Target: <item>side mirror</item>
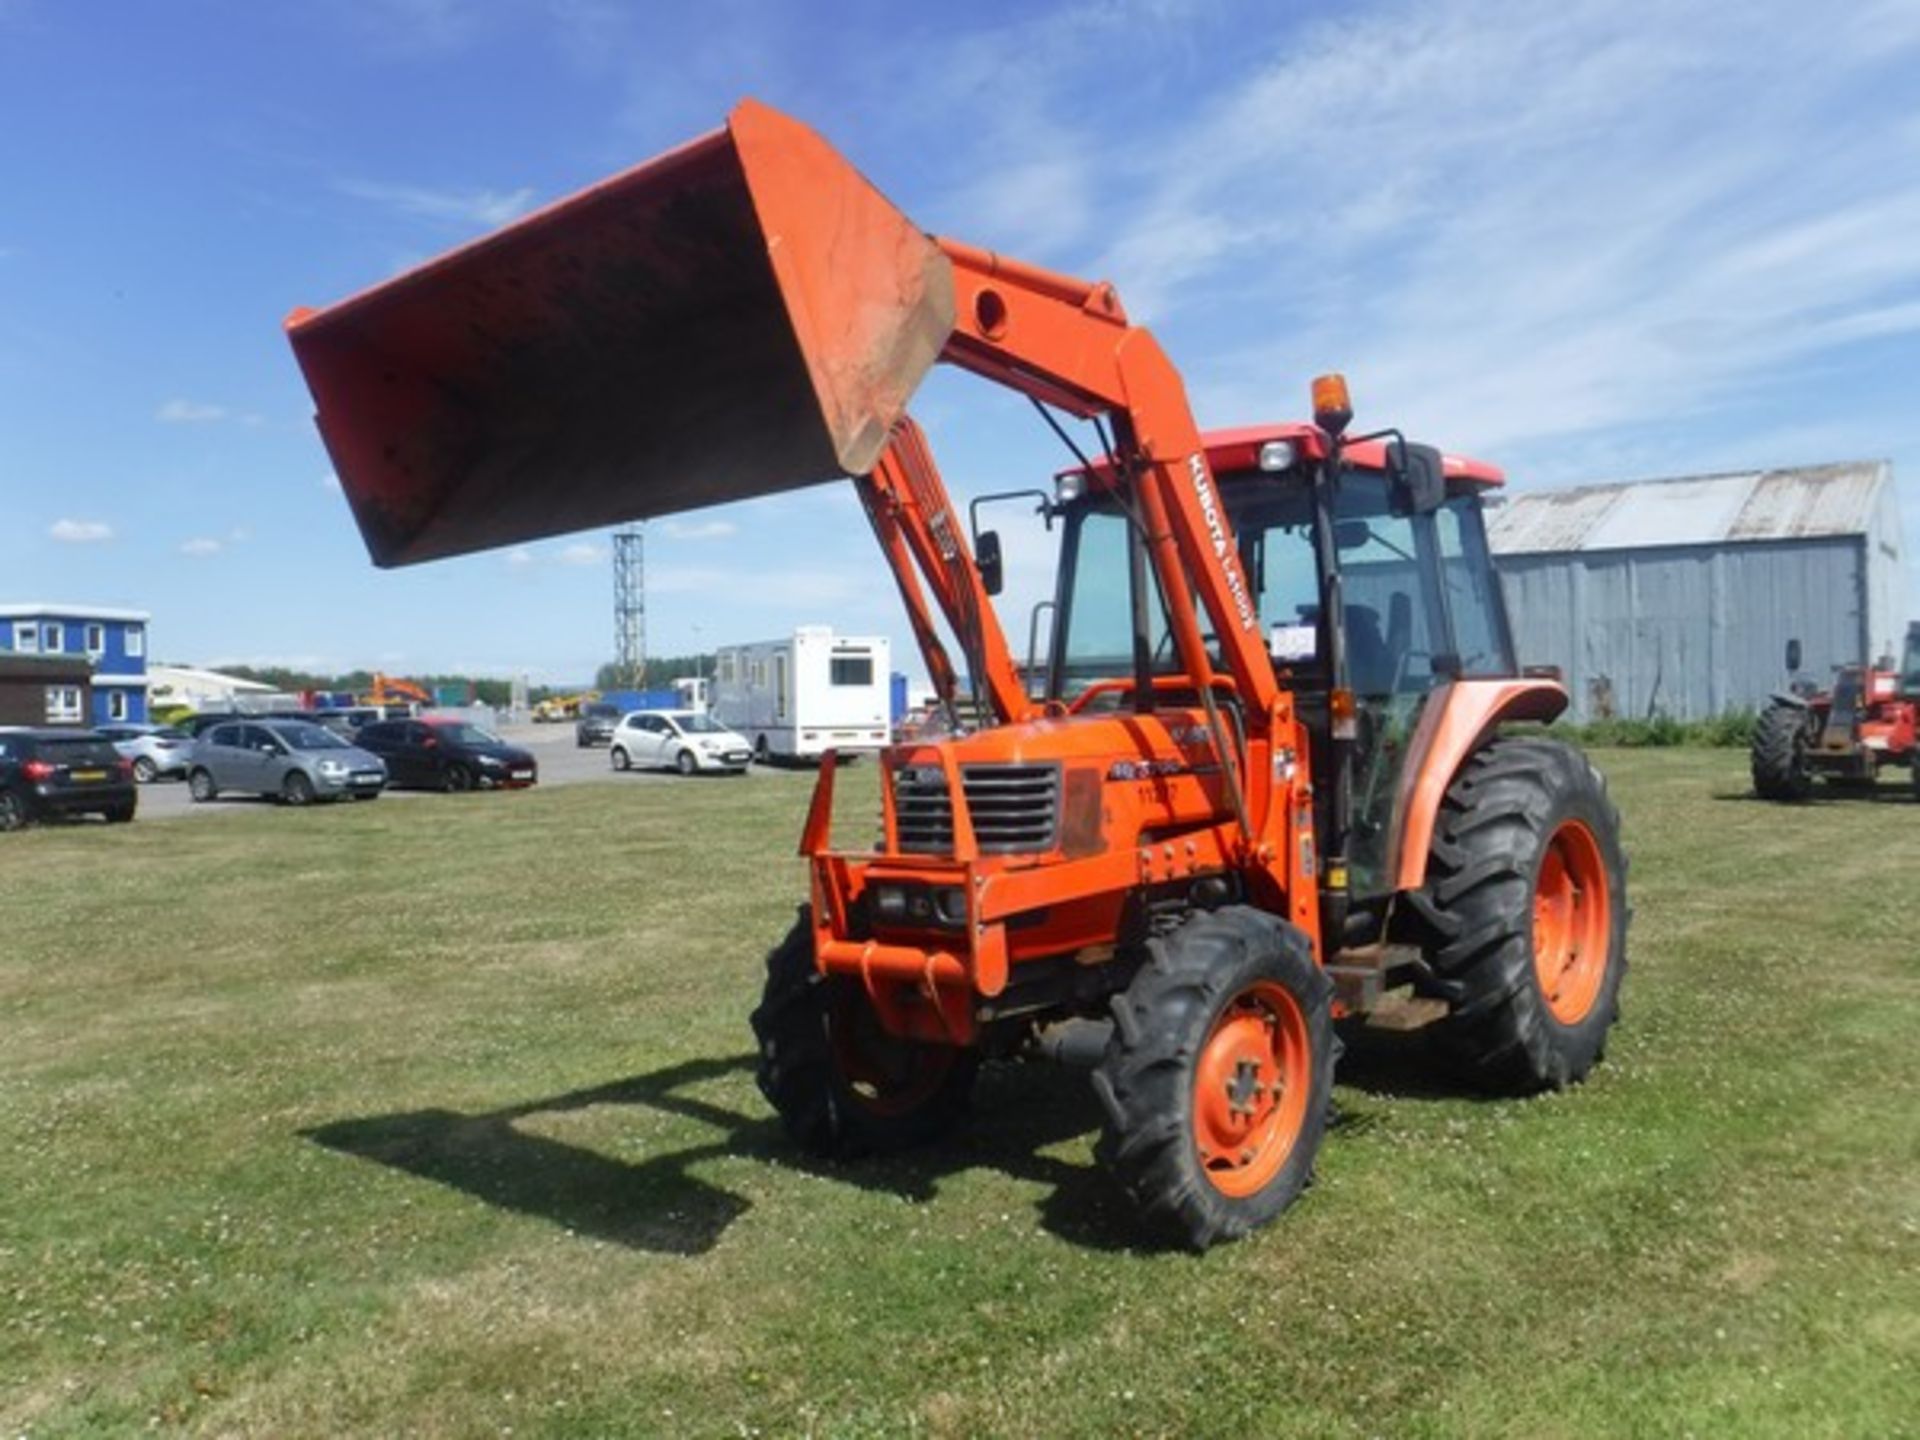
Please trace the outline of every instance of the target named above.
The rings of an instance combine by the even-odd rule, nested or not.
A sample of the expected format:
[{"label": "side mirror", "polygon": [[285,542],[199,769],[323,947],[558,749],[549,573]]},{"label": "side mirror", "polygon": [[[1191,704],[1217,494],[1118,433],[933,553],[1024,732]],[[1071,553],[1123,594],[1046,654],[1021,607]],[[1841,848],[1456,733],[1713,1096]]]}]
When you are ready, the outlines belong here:
[{"label": "side mirror", "polygon": [[1385,452],[1388,473],[1401,502],[1410,513],[1421,514],[1435,511],[1446,501],[1447,489],[1441,453],[1436,447],[1408,442],[1396,438],[1388,441]]},{"label": "side mirror", "polygon": [[1004,582],[1003,561],[1000,538],[997,532],[989,530],[980,533],[976,540],[976,563],[984,590],[990,597],[1002,592]]},{"label": "side mirror", "polygon": [[1369,542],[1372,533],[1366,520],[1343,520],[1335,522],[1334,531],[1336,548],[1341,551],[1347,551],[1361,549]]},{"label": "side mirror", "polygon": [[1785,664],[1789,673],[1797,672],[1801,667],[1803,657],[1801,641],[1798,637],[1787,640],[1785,650]]}]

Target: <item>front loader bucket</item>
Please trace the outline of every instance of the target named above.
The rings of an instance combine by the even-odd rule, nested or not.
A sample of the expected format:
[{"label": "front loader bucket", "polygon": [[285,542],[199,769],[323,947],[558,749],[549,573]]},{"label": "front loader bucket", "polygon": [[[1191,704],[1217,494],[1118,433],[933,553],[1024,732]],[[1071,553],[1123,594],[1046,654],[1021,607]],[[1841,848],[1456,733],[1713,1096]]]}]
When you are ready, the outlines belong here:
[{"label": "front loader bucket", "polygon": [[317,405],[317,423],[376,565],[401,565],[619,521],[653,516],[869,471],[953,327],[952,275],[941,252],[814,131],[751,100],[734,109],[725,127],[329,309],[291,316],[288,335]]}]

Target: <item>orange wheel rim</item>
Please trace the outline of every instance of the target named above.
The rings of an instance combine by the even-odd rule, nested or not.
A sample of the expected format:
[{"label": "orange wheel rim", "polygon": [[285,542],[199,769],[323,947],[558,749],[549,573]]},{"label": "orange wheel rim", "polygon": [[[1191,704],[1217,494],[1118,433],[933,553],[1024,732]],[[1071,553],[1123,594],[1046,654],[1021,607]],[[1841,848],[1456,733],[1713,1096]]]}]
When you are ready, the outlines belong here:
[{"label": "orange wheel rim", "polygon": [[1583,822],[1569,819],[1557,827],[1543,855],[1535,887],[1533,926],[1534,973],[1547,1007],[1556,1020],[1569,1026],[1581,1022],[1592,1009],[1606,974],[1611,937],[1609,884],[1603,856],[1595,835]]},{"label": "orange wheel rim", "polygon": [[1304,1014],[1291,992],[1277,983],[1262,980],[1238,994],[1221,1014],[1203,1045],[1196,1068],[1193,1101],[1194,1141],[1202,1171],[1217,1190],[1233,1197],[1249,1196],[1267,1185],[1285,1164],[1304,1125],[1312,1082],[1311,1044]]}]

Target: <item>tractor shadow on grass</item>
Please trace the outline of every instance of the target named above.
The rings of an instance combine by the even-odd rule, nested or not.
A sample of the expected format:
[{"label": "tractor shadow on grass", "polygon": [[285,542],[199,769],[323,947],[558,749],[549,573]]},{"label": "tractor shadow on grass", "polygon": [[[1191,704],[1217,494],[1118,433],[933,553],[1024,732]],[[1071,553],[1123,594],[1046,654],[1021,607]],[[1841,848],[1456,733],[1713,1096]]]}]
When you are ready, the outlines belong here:
[{"label": "tractor shadow on grass", "polygon": [[[570,1231],[638,1250],[690,1256],[707,1252],[752,1202],[695,1174],[706,1161],[746,1159],[920,1202],[935,1198],[942,1178],[975,1168],[994,1169],[1049,1188],[1039,1210],[1044,1228],[1073,1243],[1099,1249],[1135,1248],[1140,1242],[1121,1201],[1095,1166],[1040,1153],[1098,1127],[1098,1106],[1083,1076],[1036,1066],[989,1067],[980,1078],[973,1118],[942,1144],[900,1155],[834,1163],[811,1160],[790,1143],[771,1114],[740,1111],[687,1092],[692,1087],[753,1072],[754,1055],[692,1061],[604,1085],[475,1114],[433,1109],[344,1120],[300,1132],[316,1144],[459,1190],[500,1209],[545,1219]],[[518,1122],[607,1105],[640,1107],[697,1122],[718,1132],[716,1138],[628,1160],[524,1130]]]}]

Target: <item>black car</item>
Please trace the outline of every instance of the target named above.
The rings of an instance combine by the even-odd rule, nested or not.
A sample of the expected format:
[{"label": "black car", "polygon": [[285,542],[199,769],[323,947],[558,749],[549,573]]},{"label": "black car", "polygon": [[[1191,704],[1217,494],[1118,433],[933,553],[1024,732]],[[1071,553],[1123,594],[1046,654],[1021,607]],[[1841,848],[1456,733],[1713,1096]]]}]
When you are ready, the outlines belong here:
[{"label": "black car", "polygon": [[100,814],[113,823],[133,820],[137,806],[137,792],[131,764],[119,755],[110,741],[88,730],[21,729],[0,731],[0,831],[16,830],[30,821],[52,815]]},{"label": "black car", "polygon": [[484,728],[460,719],[428,719],[372,722],[359,728],[353,743],[385,760],[391,785],[463,791],[479,788],[521,788],[537,783],[537,764],[531,752],[508,744]]}]

